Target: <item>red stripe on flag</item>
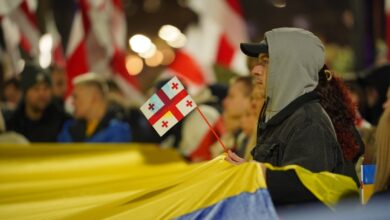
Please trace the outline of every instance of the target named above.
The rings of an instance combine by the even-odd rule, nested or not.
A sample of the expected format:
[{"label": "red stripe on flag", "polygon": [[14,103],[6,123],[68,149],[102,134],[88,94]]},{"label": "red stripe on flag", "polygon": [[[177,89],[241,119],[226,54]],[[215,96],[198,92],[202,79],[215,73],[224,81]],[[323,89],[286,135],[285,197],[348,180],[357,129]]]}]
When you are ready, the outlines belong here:
[{"label": "red stripe on flag", "polygon": [[220,39],[219,44],[217,56],[217,60],[216,58],[217,63],[225,67],[229,68],[231,62],[232,62],[235,50],[235,49],[231,44],[228,39],[226,34],[223,34]]},{"label": "red stripe on flag", "polygon": [[206,83],[205,80],[204,76],[201,69],[193,58],[186,53],[182,51],[178,51],[177,50],[175,59],[169,66],[169,68],[175,72],[175,74],[188,80],[197,85],[202,85]]},{"label": "red stripe on flag", "polygon": [[89,68],[89,67],[86,54],[86,45],[85,41],[81,41],[70,57],[69,56],[67,62],[68,82],[68,86],[67,97],[71,92],[73,88],[72,82],[75,77],[84,73],[88,72]]},{"label": "red stripe on flag", "polygon": [[28,53],[31,53],[32,47],[32,46],[29,40],[23,33],[24,32],[20,32],[20,45],[22,49]]},{"label": "red stripe on flag", "polygon": [[156,92],[156,94],[161,100],[164,104],[165,105],[169,103],[170,101],[169,97],[168,97],[162,89],[160,89],[160,90]]},{"label": "red stripe on flag", "polygon": [[89,6],[88,1],[86,0],[79,0],[79,7],[81,12],[85,35],[87,35],[89,32],[91,26],[91,22],[88,16]]},{"label": "red stripe on flag", "polygon": [[23,1],[20,7],[20,8],[23,12],[27,18],[27,19],[33,26],[38,27],[38,24],[37,19],[35,15],[36,14],[31,13],[31,11],[30,11],[28,6],[27,1]]},{"label": "red stripe on flag", "polygon": [[64,68],[66,67],[66,61],[62,47],[62,46],[60,42],[57,42],[55,46],[54,45],[52,54],[54,63],[58,66]]},{"label": "red stripe on flag", "polygon": [[112,0],[112,2],[114,6],[122,11],[123,9],[123,8],[121,0]]},{"label": "red stripe on flag", "polygon": [[181,120],[184,118],[184,115],[180,112],[178,108],[174,107],[172,108],[171,108],[170,112],[171,110],[171,112],[179,122]]},{"label": "red stripe on flag", "polygon": [[239,15],[242,16],[243,14],[241,6],[239,2],[239,0],[226,0],[228,5],[229,5],[231,9]]},{"label": "red stripe on flag", "polygon": [[152,116],[149,120],[150,124],[154,125],[157,121],[169,111],[175,116],[178,121],[182,119],[184,117],[183,116],[180,111],[176,108],[176,104],[177,104],[188,95],[187,91],[184,89],[180,92],[171,100],[167,97],[165,93],[160,89],[156,94],[157,94],[164,104],[164,106]]}]

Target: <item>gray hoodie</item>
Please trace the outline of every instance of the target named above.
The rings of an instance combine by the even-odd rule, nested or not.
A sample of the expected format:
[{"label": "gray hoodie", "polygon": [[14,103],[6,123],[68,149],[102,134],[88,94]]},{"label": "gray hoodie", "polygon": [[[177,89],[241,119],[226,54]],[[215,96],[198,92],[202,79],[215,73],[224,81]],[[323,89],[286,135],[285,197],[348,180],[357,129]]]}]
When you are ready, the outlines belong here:
[{"label": "gray hoodie", "polygon": [[274,116],[290,103],[298,97],[315,89],[318,83],[318,73],[323,66],[325,61],[325,56],[324,47],[318,37],[305,30],[297,28],[277,28],[265,33],[265,39],[268,45],[269,55],[269,70],[267,80],[267,86],[266,93],[269,100],[266,111],[266,122]]}]

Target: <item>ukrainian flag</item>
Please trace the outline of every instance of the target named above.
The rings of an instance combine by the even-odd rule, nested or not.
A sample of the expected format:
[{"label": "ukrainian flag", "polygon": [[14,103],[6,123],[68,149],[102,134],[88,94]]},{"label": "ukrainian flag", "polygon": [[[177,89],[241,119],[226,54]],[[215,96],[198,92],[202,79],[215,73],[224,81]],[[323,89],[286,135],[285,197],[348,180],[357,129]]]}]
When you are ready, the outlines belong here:
[{"label": "ukrainian flag", "polygon": [[[237,166],[227,163],[222,156],[208,162],[187,165],[173,150],[162,150],[153,145],[61,144],[39,144],[30,146],[0,146],[0,219],[278,219],[258,162],[250,162]],[[299,167],[275,168],[276,169],[295,169],[304,185],[316,195],[320,196],[325,204],[332,205],[348,190],[354,190],[348,178],[333,174],[313,174]]]}]

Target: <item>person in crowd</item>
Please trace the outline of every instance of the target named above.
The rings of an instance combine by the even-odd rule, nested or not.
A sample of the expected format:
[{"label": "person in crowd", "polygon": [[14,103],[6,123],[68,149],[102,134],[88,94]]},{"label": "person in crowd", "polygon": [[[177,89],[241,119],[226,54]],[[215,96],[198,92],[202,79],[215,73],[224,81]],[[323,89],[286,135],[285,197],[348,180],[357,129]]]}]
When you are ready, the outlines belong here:
[{"label": "person in crowd", "polygon": [[[321,96],[315,90],[319,82],[319,72],[323,68],[325,59],[325,49],[318,37],[306,30],[295,28],[278,28],[265,33],[265,38],[262,42],[254,44],[241,44],[241,50],[248,56],[258,58],[258,63],[253,68],[251,72],[255,82],[255,87],[261,88],[267,98],[261,111],[258,123],[258,130],[257,143],[251,153],[254,160],[263,163],[269,163],[275,166],[298,165],[314,172],[326,171],[346,175],[356,180],[356,173],[347,171],[347,165],[330,117],[320,103]],[[295,203],[300,203],[316,201],[315,197],[302,185],[294,172],[268,170],[264,169],[267,185],[274,203],[277,206]],[[229,150],[225,160],[233,164],[240,164],[247,161]],[[287,188],[285,183],[289,183]]]},{"label": "person in crowd", "polygon": [[58,142],[128,142],[132,140],[130,126],[126,123],[116,118],[114,113],[109,110],[107,98],[108,88],[106,81],[102,77],[95,73],[86,73],[75,78],[73,82],[74,88],[73,95],[74,111],[73,115],[75,119],[69,120],[65,123],[58,137]]},{"label": "person in crowd", "polygon": [[366,76],[362,80],[364,85],[367,103],[367,107],[363,113],[362,111],[362,116],[369,121],[372,125],[376,125],[383,111],[383,104],[385,103],[387,90],[390,85],[390,64],[387,64],[371,69]]},{"label": "person in crowd", "polygon": [[[375,141],[376,127],[371,127],[370,129],[366,129],[364,133],[361,134],[364,135],[364,139],[366,146],[366,148],[364,154],[364,164],[374,164],[376,160],[377,152]],[[382,108],[385,110],[389,108],[390,108],[390,85],[387,90],[386,99],[382,105]]]},{"label": "person in crowd", "polygon": [[370,204],[372,199],[375,203],[375,199],[385,196],[389,200],[390,193],[389,189],[390,183],[390,127],[390,108],[386,108],[384,112],[379,121],[376,132],[375,137],[375,143],[377,151],[376,152],[376,171],[374,185],[374,189],[375,193],[373,197],[369,202]]},{"label": "person in crowd", "polygon": [[357,80],[346,80],[345,83],[348,89],[348,92],[354,105],[357,106],[356,111],[356,119],[355,124],[357,128],[361,134],[367,129],[370,129],[372,126],[367,120],[362,117],[361,113],[362,111],[363,113],[366,108],[366,100],[364,92]]},{"label": "person in crowd", "polygon": [[389,202],[390,200],[390,151],[390,107],[388,103],[390,103],[390,86],[387,92],[387,99],[383,105],[384,111],[382,115],[379,120],[378,125],[375,131],[374,150],[370,153],[375,154],[375,160],[370,162],[376,164],[376,168],[374,186],[374,195],[369,201],[369,206],[375,205],[384,201]]},{"label": "person in crowd", "polygon": [[237,148],[241,150],[236,154],[238,155],[242,155],[243,158],[246,158],[247,147],[248,147],[250,139],[252,135],[256,129],[256,125],[258,114],[257,116],[256,112],[252,106],[252,105],[249,106],[247,106],[247,107],[242,117],[241,116],[241,121],[240,128],[242,131],[239,137],[239,139],[241,135],[242,140],[240,143],[241,145]]},{"label": "person in crowd", "polygon": [[67,75],[65,69],[61,68],[62,67],[53,66],[51,69],[51,76],[53,95],[53,102],[57,104],[60,108],[64,109],[65,95],[66,97],[67,87]]},{"label": "person in crowd", "polygon": [[248,117],[246,121],[242,121],[242,125],[241,125],[244,132],[246,130],[247,137],[247,142],[245,148],[244,158],[247,160],[251,160],[252,159],[251,152],[255,146],[256,145],[257,135],[257,123],[259,115],[265,99],[264,94],[260,91],[258,87],[254,87],[252,91],[251,98],[251,104]]},{"label": "person in crowd", "polygon": [[64,123],[69,117],[64,111],[56,106],[52,101],[52,94],[50,77],[46,71],[34,64],[27,64],[21,74],[21,86],[23,90],[23,95],[22,100],[15,111],[7,121],[6,126],[8,130],[17,132],[23,135],[31,142],[56,142],[59,133]]},{"label": "person in crowd", "polygon": [[19,79],[15,77],[9,79],[4,82],[3,89],[2,93],[3,93],[4,102],[6,106],[5,107],[12,110],[16,109],[16,108],[20,101],[22,97],[22,93]]},{"label": "person in crowd", "polygon": [[5,120],[9,120],[11,116],[16,109],[22,97],[22,93],[21,89],[20,80],[18,77],[12,77],[4,82],[1,88],[2,88],[2,99],[0,103],[0,109],[2,113]]},{"label": "person in crowd", "polygon": [[[219,144],[212,131],[199,113],[195,110],[188,115],[183,121],[181,132],[179,146],[178,150],[186,159],[192,162],[198,162],[212,159],[211,148],[214,144]],[[208,121],[213,127],[214,131],[219,135],[222,135],[224,131],[223,127],[221,114],[214,105],[218,102],[217,97],[212,94],[211,90],[207,87],[202,87],[197,93],[193,95],[193,99],[197,104],[199,109]]]},{"label": "person in crowd", "polygon": [[19,134],[15,132],[10,131],[6,131],[5,121],[4,120],[3,115],[0,111],[0,144],[28,144],[29,142],[24,136]]},{"label": "person in crowd", "polygon": [[[353,101],[344,81],[333,72],[329,70],[325,64],[318,74],[319,74],[319,82],[315,90],[321,96],[320,103],[329,116],[335,129],[337,140],[340,145],[346,165],[344,168],[346,172],[351,172],[350,176],[356,176],[351,173],[361,174],[359,172],[355,172],[353,167],[355,166],[356,170],[360,171],[360,166],[362,162],[361,156],[363,155],[365,149],[365,145],[356,127],[356,122],[358,119],[358,113],[356,104]],[[359,182],[356,178],[355,181]],[[360,162],[358,163],[359,158]]]},{"label": "person in crowd", "polygon": [[[243,136],[241,126],[241,119],[245,112],[250,106],[250,98],[252,91],[253,86],[252,81],[252,77],[248,76],[241,76],[232,79],[229,87],[227,95],[223,102],[223,111],[222,115],[223,119],[223,125],[226,132],[221,138],[224,143],[226,147],[239,154],[239,155],[244,157],[245,149],[239,147],[245,147],[246,145],[242,143],[245,139]],[[212,148],[213,157],[220,155],[223,151],[217,142]]]},{"label": "person in crowd", "polygon": [[[251,134],[246,138],[248,139],[246,144],[244,157],[247,161],[252,159],[251,152],[255,146],[256,145],[257,135],[257,123],[259,115],[265,101],[265,90],[260,86],[253,86],[251,97],[251,102],[250,111],[252,116],[255,116],[255,119],[250,121],[249,120],[246,122],[251,123],[253,125],[248,124],[246,125],[242,124],[242,126],[248,126],[252,128]],[[247,66],[249,70],[252,70],[257,64],[257,58],[249,57],[247,57]],[[265,74],[262,75],[255,78],[252,78],[252,81],[257,78],[257,81],[264,81],[265,79]],[[256,81],[252,83],[256,84]],[[245,129],[244,127],[243,130]]]},{"label": "person in crowd", "polygon": [[386,96],[386,100],[383,104],[383,108],[386,109],[390,108],[390,85],[387,90]]}]

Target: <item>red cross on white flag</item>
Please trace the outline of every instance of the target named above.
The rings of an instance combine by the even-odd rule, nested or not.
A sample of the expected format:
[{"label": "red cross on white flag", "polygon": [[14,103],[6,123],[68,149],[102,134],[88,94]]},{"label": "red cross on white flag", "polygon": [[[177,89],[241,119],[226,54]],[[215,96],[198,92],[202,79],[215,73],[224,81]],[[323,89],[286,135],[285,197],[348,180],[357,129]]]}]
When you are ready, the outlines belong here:
[{"label": "red cross on white flag", "polygon": [[168,82],[158,91],[154,94],[142,105],[140,109],[145,116],[160,136],[164,135],[164,134],[193,110],[197,107],[195,102],[187,92],[182,84],[176,76]]}]

